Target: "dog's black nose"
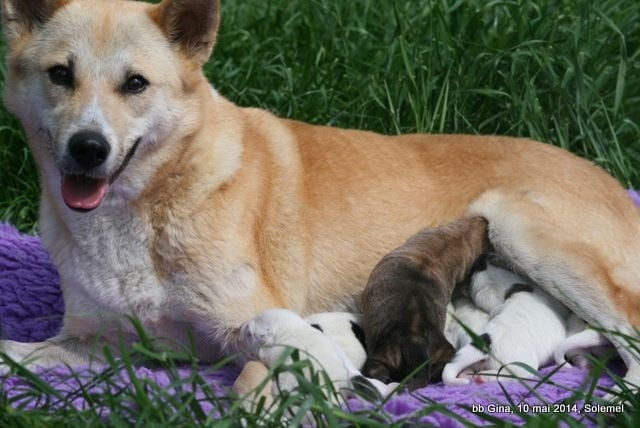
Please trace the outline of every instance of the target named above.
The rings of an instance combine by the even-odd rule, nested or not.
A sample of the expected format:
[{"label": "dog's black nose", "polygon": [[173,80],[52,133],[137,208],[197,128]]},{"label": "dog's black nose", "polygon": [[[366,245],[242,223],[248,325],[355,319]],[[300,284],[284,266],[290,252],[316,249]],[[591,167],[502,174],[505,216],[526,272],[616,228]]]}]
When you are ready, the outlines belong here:
[{"label": "dog's black nose", "polygon": [[105,162],[110,152],[110,146],[104,137],[100,133],[93,131],[82,131],[73,135],[69,142],[69,152],[74,161],[81,167],[85,169],[90,169],[99,166]]}]

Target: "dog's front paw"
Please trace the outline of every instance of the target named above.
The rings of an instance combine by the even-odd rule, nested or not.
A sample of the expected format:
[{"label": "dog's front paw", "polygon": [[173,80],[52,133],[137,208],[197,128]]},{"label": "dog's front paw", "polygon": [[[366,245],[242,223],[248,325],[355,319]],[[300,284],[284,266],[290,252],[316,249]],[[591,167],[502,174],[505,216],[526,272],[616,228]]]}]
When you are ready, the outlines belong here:
[{"label": "dog's front paw", "polygon": [[18,364],[32,368],[36,366],[35,361],[37,358],[36,352],[37,353],[38,346],[43,344],[31,343],[26,343],[4,340],[0,342],[0,374],[4,375],[8,374],[15,365]]},{"label": "dog's front paw", "polygon": [[237,335],[237,349],[246,357],[250,360],[259,360],[259,352],[261,344],[258,339],[258,338],[254,332],[254,324],[250,321],[243,324],[239,329]]},{"label": "dog's front paw", "polygon": [[99,363],[100,359],[94,353],[88,345],[76,338],[64,337],[55,337],[43,342],[26,343],[11,341],[0,341],[0,353],[4,354],[4,358],[0,358],[0,372],[7,373],[17,363],[31,370],[54,367],[63,365],[76,366],[93,363],[94,362]]}]

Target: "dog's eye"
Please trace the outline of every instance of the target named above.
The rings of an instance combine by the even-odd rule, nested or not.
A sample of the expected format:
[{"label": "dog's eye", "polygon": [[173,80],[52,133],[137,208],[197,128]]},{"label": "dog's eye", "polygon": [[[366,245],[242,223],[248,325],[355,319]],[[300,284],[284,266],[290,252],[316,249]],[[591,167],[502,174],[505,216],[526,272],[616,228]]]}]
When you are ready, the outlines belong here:
[{"label": "dog's eye", "polygon": [[122,89],[124,93],[129,94],[137,94],[142,92],[148,87],[149,83],[144,77],[138,74],[136,74],[129,77],[124,84]]},{"label": "dog's eye", "polygon": [[50,79],[52,83],[56,85],[63,86],[67,88],[74,88],[74,77],[72,69],[66,66],[62,65],[57,65],[52,67],[47,70]]}]

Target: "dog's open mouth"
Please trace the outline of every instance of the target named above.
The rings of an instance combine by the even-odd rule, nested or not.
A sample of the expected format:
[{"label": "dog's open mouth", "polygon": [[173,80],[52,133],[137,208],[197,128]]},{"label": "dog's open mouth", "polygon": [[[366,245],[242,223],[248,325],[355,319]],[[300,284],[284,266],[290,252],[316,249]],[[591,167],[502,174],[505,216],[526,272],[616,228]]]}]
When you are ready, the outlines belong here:
[{"label": "dog's open mouth", "polygon": [[107,196],[110,185],[113,183],[126,167],[137,149],[141,139],[138,139],[127,153],[123,161],[117,170],[109,179],[103,178],[95,178],[85,175],[62,174],[61,185],[61,191],[63,200],[70,209],[81,212],[89,212],[99,207]]},{"label": "dog's open mouth", "polygon": [[107,179],[98,179],[80,175],[65,175],[62,177],[61,190],[63,199],[69,208],[79,211],[90,211],[98,207],[102,203],[106,196],[109,188],[109,183]]}]

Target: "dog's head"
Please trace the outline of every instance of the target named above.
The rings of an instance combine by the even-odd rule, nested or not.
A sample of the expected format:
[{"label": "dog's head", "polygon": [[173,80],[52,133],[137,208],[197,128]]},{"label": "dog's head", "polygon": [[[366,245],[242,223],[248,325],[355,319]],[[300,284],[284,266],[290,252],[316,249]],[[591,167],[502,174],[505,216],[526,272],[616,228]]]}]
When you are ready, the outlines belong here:
[{"label": "dog's head", "polygon": [[[91,211],[107,200],[117,201],[130,198],[143,189],[145,165],[136,154],[157,151],[169,138],[189,136],[199,113],[193,100],[196,87],[206,83],[201,71],[214,46],[219,19],[219,0],[165,0],[157,5],[142,2],[98,0],[1,0],[5,38],[8,46],[5,105],[21,119],[43,178],[43,183],[55,197],[76,211]],[[138,170],[134,178],[129,176],[127,190],[118,185],[134,162]]]}]

